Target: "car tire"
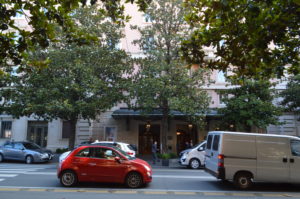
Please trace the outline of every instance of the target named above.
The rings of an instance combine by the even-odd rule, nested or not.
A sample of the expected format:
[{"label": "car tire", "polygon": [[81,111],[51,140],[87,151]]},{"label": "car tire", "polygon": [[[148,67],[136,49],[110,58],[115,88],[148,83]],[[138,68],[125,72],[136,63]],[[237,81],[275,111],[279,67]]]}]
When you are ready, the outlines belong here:
[{"label": "car tire", "polygon": [[70,170],[67,170],[63,172],[60,177],[60,182],[63,186],[67,187],[71,187],[77,184],[78,180],[76,173]]},{"label": "car tire", "polygon": [[189,167],[193,169],[199,169],[201,167],[201,163],[198,159],[194,158],[192,159],[191,159],[189,163]]},{"label": "car tire", "polygon": [[34,161],[33,157],[30,155],[29,155],[25,157],[25,162],[28,164],[32,164]]},{"label": "car tire", "polygon": [[244,190],[249,189],[251,186],[252,188],[253,183],[251,174],[247,172],[240,172],[242,173],[237,173],[234,178],[234,183],[237,188]]},{"label": "car tire", "polygon": [[2,154],[0,154],[0,162],[3,162],[4,160],[4,158]]},{"label": "car tire", "polygon": [[143,179],[141,175],[139,173],[135,172],[130,172],[127,176],[125,180],[125,183],[127,187],[132,188],[138,188],[142,186],[143,184]]}]

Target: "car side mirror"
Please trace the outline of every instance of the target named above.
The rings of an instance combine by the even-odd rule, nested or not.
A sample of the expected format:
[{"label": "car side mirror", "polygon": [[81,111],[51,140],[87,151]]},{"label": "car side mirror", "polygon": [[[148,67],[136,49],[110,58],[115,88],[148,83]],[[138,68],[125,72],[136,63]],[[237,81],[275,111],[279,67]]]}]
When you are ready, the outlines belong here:
[{"label": "car side mirror", "polygon": [[115,161],[121,164],[122,162],[120,158],[121,157],[115,157]]},{"label": "car side mirror", "polygon": [[200,147],[199,146],[198,151],[203,151],[204,149],[204,147]]}]

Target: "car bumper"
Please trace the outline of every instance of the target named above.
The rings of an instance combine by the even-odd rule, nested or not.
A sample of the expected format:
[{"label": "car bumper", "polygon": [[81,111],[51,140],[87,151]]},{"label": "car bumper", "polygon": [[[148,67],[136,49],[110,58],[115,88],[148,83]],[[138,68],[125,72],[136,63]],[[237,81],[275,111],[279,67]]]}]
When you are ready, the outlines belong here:
[{"label": "car bumper", "polygon": [[225,168],[218,168],[218,169],[217,173],[216,171],[213,171],[207,168],[205,168],[205,171],[210,174],[217,178],[218,179],[226,180],[225,179]]},{"label": "car bumper", "polygon": [[187,166],[189,163],[188,159],[184,157],[182,158],[180,158],[178,162],[179,162],[180,165]]}]

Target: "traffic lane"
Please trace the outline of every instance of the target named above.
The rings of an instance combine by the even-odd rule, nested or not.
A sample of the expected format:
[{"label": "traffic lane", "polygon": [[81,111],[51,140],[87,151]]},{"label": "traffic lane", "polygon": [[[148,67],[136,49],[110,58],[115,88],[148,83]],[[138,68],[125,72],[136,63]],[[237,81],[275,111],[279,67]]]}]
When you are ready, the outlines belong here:
[{"label": "traffic lane", "polygon": [[[173,176],[168,173],[168,175],[159,175],[161,176],[156,178],[154,174],[153,182],[144,187],[145,189],[160,190],[176,190],[199,191],[240,191],[235,188],[231,182],[223,182],[210,177],[210,179],[202,178],[200,177],[208,177],[206,176],[195,176],[181,175]],[[52,187],[57,188],[62,187],[59,181],[54,172],[48,174],[51,175],[43,175],[48,173],[46,172],[42,175],[30,175],[30,173],[24,174],[20,174],[13,178],[8,178],[4,181],[0,182],[0,187],[6,186],[11,187],[15,186],[22,187]],[[253,188],[248,191],[253,192],[254,191],[261,192],[294,192],[296,193],[300,191],[300,185],[291,184],[273,183],[255,183]],[[81,183],[76,186],[76,188],[85,188],[108,189],[127,189],[123,184],[99,183]]]}]

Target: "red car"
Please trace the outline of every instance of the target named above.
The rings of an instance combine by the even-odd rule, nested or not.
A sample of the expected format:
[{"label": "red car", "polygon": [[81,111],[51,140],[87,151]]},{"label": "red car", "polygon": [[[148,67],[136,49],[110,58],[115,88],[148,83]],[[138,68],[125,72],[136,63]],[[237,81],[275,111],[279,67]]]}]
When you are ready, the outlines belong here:
[{"label": "red car", "polygon": [[87,145],[85,146],[81,146],[72,151],[58,166],[57,175],[62,185],[68,187],[75,185],[78,182],[104,182],[125,183],[128,187],[133,188],[137,188],[152,181],[152,169],[150,165],[145,161],[132,157],[128,155],[123,151],[116,147],[108,146]]}]

